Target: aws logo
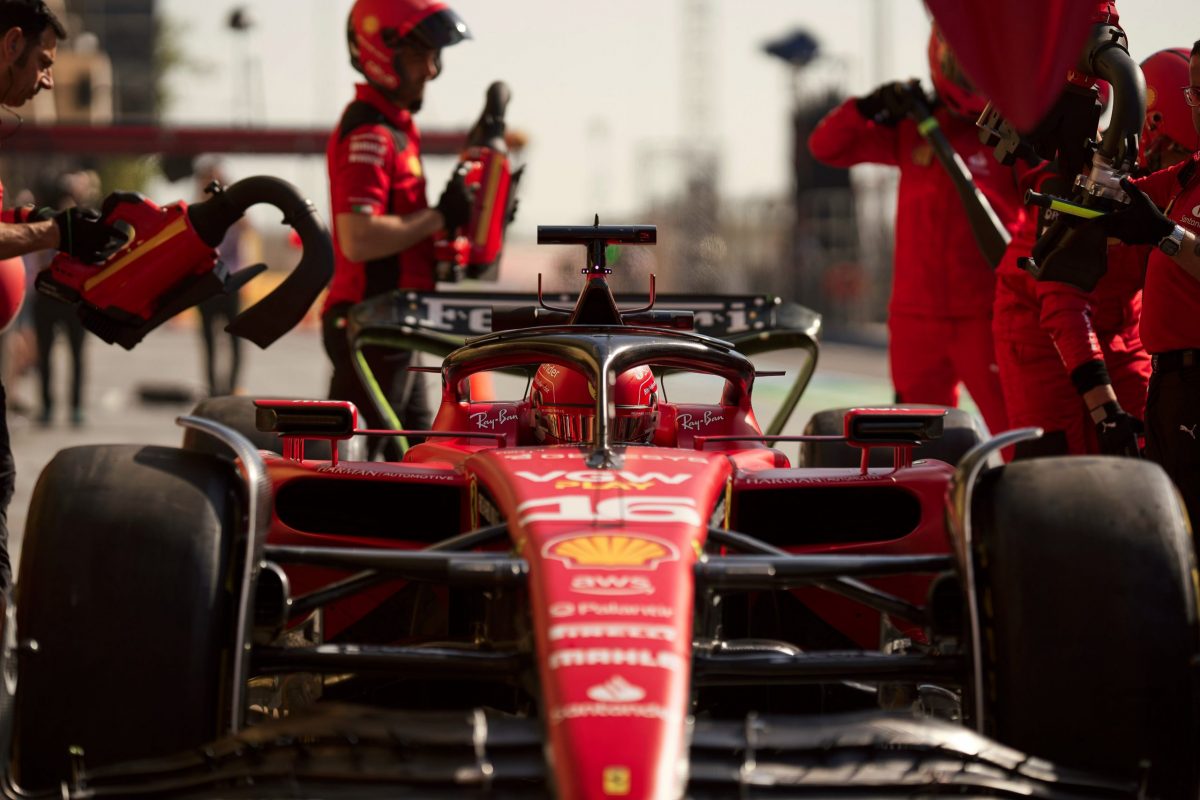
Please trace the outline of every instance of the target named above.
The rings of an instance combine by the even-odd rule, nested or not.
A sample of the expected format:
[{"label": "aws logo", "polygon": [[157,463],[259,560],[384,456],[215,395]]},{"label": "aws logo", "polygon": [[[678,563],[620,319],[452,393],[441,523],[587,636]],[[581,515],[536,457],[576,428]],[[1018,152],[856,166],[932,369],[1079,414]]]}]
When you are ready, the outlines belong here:
[{"label": "aws logo", "polygon": [[542,557],[560,561],[570,569],[605,568],[656,569],[659,563],[679,560],[679,550],[669,542],[639,534],[604,534],[582,533],[558,537],[546,543],[542,550]]},{"label": "aws logo", "polygon": [[572,591],[583,594],[602,596],[618,596],[651,595],[655,593],[655,586],[651,579],[643,575],[597,574],[585,574],[573,576],[570,586]]}]

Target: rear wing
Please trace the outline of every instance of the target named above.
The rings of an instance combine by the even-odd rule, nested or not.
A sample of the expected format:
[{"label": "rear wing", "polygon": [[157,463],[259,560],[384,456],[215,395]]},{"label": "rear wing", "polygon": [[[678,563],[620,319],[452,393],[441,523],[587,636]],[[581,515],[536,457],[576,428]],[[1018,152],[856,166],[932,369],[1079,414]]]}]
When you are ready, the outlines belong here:
[{"label": "rear wing", "polygon": [[[443,358],[471,338],[492,333],[492,309],[538,305],[537,294],[493,292],[416,292],[400,290],[375,297],[353,307],[348,317],[347,333],[361,379],[385,417],[401,429],[359,353],[363,347],[374,346],[416,351]],[[781,433],[816,369],[822,317],[815,311],[770,295],[710,295],[660,294],[655,298],[654,309],[694,312],[694,331],[732,343],[738,351],[746,356],[791,348],[802,349],[807,356],[790,387],[785,400],[766,428],[768,436]],[[547,304],[570,307],[577,299],[574,294],[541,297]],[[645,304],[645,295],[616,295],[620,307],[633,307]]]}]

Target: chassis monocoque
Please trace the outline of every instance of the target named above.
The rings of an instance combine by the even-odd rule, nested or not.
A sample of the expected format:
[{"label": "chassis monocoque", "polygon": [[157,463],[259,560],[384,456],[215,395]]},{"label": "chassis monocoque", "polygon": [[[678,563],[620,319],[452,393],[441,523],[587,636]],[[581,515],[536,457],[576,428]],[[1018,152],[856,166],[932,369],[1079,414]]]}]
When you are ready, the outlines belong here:
[{"label": "chassis monocoque", "polygon": [[[586,284],[574,309],[533,308],[494,314],[495,329],[449,352],[440,368],[443,398],[434,426],[396,462],[356,461],[346,443],[396,432],[360,430],[348,403],[250,400],[259,431],[232,418],[185,417],[185,449],[119,446],[66,449],[43,472],[33,498],[16,594],[5,619],[2,717],[5,789],[10,796],[380,796],[737,797],[918,794],[1195,797],[1197,789],[1197,600],[1192,546],[1177,494],[1157,466],[1123,458],[1048,458],[992,467],[996,452],[1038,431],[1008,431],[957,455],[913,459],[943,431],[942,410],[851,409],[838,435],[782,436],[778,416],[764,434],[750,402],[758,371],[746,355],[772,333],[765,310],[738,345],[696,332],[689,312],[618,308],[605,281],[604,245],[652,243],[652,227],[539,228],[540,240],[587,244]],[[486,375],[525,373],[547,363],[585,373],[596,388],[594,432],[583,445],[545,446],[533,441],[529,398],[478,400]],[[720,384],[715,396],[663,397],[652,443],[631,446],[615,441],[610,393],[616,374],[646,364],[663,380],[696,373]],[[357,344],[411,346],[422,333],[401,296],[360,308],[351,331]],[[827,466],[822,447],[861,449],[860,466]],[[815,321],[783,337],[815,352]],[[266,430],[283,442],[277,453],[260,452],[249,439]],[[793,466],[777,445],[800,439],[805,466]],[[808,377],[810,364],[785,401],[785,418]],[[891,451],[891,466],[870,467],[869,453]],[[305,446],[320,439],[333,445],[318,459]]]}]

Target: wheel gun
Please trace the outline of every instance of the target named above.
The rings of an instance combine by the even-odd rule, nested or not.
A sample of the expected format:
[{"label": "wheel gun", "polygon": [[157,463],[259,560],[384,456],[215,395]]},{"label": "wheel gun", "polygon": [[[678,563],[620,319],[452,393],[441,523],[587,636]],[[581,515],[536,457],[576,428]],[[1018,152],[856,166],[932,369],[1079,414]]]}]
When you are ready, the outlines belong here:
[{"label": "wheel gun", "polygon": [[300,262],[278,287],[236,317],[226,329],[265,348],[297,325],[333,274],[333,251],[328,232],[312,204],[293,185],[273,177],[254,176],[225,187],[215,182],[208,187],[209,198],[190,205],[182,201],[161,207],[138,193],[116,192],[106,198],[100,211],[104,222],[127,233],[128,243],[102,263],[90,265],[60,253],[35,280],[39,292],[76,306],[84,326],[105,341],[131,350],[146,334],[180,312],[222,292],[230,294],[267,269],[263,263],[231,274],[218,257],[215,249],[249,206],[265,202],[284,212],[284,221],[298,233],[304,250]]}]

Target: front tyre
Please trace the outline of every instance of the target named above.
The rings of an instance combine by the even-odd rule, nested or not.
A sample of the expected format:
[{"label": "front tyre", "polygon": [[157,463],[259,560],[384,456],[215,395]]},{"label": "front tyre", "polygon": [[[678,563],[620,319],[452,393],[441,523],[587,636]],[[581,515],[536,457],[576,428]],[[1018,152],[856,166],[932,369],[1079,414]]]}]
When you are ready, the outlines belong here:
[{"label": "front tyre", "polygon": [[1187,524],[1175,488],[1160,467],[1150,462],[1097,456],[1040,459],[1016,462],[982,476],[972,502],[977,601],[980,612],[985,732],[1002,742],[1063,765],[1140,779],[1142,762],[1148,763],[1151,796],[1195,798],[1200,787],[1198,713],[1200,648],[1194,556]]},{"label": "front tyre", "polygon": [[81,747],[87,768],[129,759],[169,754],[211,741],[219,732],[229,705],[228,664],[234,636],[233,543],[242,525],[242,488],[232,463],[216,456],[162,447],[115,445],[70,448],[59,452],[41,473],[31,502],[16,592],[18,636],[37,646],[22,648],[15,699],[14,752],[18,783],[30,789],[54,785],[68,777],[68,748]]}]

